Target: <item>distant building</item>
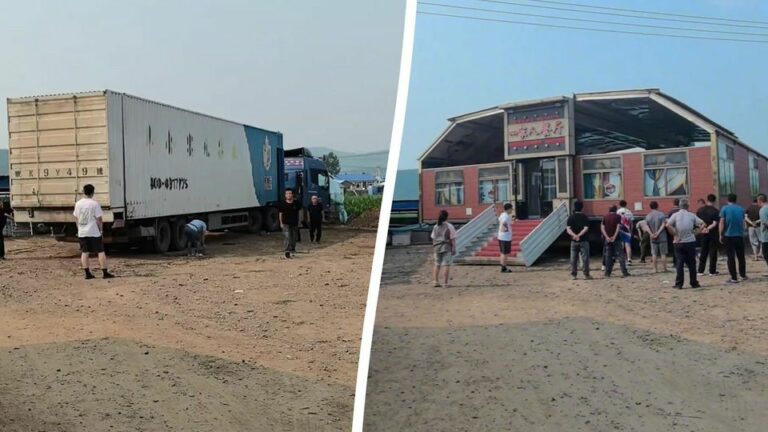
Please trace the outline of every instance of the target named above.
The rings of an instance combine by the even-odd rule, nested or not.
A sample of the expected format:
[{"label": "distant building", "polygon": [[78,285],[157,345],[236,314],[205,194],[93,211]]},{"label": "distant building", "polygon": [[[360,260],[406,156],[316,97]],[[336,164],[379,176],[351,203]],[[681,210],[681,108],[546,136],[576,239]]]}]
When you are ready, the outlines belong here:
[{"label": "distant building", "polygon": [[343,182],[347,191],[351,191],[359,193],[368,193],[369,187],[377,185],[382,182],[382,178],[369,174],[340,174],[334,177],[339,181]]}]

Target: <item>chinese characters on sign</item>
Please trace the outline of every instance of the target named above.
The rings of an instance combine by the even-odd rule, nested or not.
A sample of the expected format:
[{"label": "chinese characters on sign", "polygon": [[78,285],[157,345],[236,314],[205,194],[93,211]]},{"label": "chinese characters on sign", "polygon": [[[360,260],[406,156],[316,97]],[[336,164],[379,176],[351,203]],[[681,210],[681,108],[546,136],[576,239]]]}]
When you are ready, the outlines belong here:
[{"label": "chinese characters on sign", "polygon": [[565,152],[568,133],[568,125],[565,115],[565,110],[563,106],[551,106],[542,108],[508,112],[507,149],[508,156],[552,152]]}]

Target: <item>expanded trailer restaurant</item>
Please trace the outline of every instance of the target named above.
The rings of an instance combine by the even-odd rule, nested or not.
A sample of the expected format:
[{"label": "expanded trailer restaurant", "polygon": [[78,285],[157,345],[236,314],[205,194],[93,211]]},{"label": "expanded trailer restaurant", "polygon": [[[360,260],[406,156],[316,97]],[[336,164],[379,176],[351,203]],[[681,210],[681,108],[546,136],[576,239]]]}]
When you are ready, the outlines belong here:
[{"label": "expanded trailer restaurant", "polygon": [[740,205],[748,205],[759,191],[768,192],[768,158],[740,140],[736,134],[678,100],[655,89],[580,94],[508,104],[451,118],[449,126],[420,158],[421,219],[427,222],[435,221],[440,211],[446,209],[452,221],[467,222],[492,205],[513,201],[518,219],[544,219],[560,206],[568,208],[576,200],[583,201],[586,215],[596,218],[604,215],[610,206],[624,198],[637,216],[648,213],[650,201],[658,201],[662,211],[672,209],[674,198],[686,197],[695,200],[714,192],[723,202],[727,193],[738,193]]}]

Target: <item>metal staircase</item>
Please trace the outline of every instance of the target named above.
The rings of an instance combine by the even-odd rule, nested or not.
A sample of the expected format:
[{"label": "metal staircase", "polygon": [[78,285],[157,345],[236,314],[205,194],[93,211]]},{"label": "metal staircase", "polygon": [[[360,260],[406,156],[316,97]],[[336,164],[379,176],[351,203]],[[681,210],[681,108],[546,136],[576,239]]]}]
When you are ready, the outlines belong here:
[{"label": "metal staircase", "polygon": [[[564,202],[554,212],[544,219],[517,220],[512,223],[512,251],[510,255],[509,264],[531,266],[565,230],[568,216],[567,206]],[[498,240],[496,236],[498,222],[493,205],[459,230],[457,234],[457,255],[454,261],[458,263],[471,264],[497,264],[500,255]]]},{"label": "metal staircase", "polygon": [[497,222],[495,210],[495,206],[491,205],[457,231],[456,247],[457,251],[454,261],[461,262],[465,258],[474,254],[479,241],[487,240],[490,235],[494,232]]}]

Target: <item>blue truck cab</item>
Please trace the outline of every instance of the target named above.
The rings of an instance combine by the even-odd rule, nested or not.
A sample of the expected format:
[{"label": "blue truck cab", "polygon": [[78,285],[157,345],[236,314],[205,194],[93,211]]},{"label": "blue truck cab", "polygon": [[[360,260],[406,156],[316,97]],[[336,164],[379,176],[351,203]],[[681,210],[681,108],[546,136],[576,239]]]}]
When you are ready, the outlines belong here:
[{"label": "blue truck cab", "polygon": [[292,189],[304,207],[303,221],[306,223],[308,219],[306,212],[306,208],[310,204],[312,195],[316,195],[323,204],[326,217],[329,215],[331,202],[330,195],[330,180],[326,165],[321,159],[315,158],[309,150],[305,148],[300,148],[284,151],[284,179],[285,189]]}]

